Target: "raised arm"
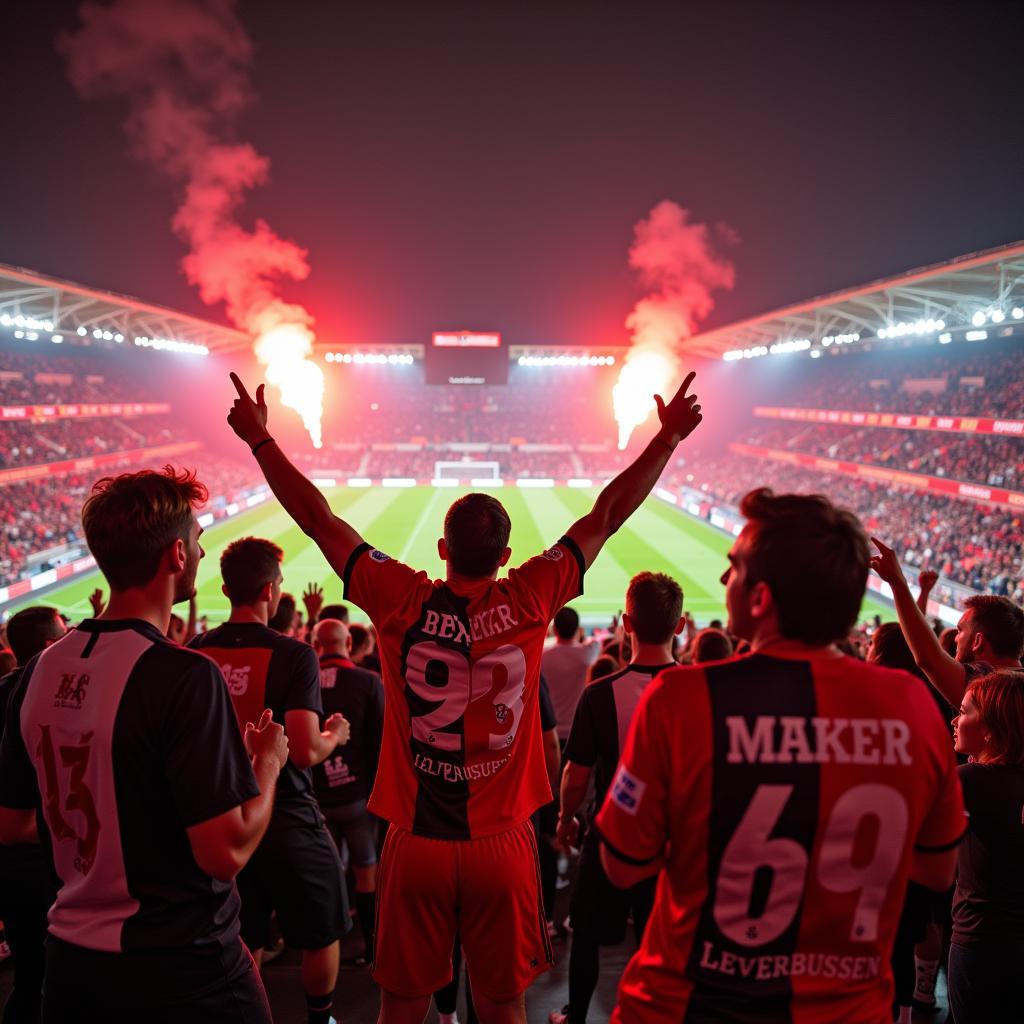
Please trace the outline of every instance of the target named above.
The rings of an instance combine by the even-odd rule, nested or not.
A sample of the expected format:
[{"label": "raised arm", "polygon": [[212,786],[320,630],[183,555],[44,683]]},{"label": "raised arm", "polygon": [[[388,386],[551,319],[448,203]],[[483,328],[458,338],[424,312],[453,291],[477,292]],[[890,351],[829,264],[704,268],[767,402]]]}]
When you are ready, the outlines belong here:
[{"label": "raised arm", "polygon": [[668,405],[658,394],[654,396],[661,425],[659,431],[639,456],[601,491],[591,511],[571,527],[568,533],[581,550],[587,567],[592,564],[605,543],[626,521],[649,495],[679,443],[691,433],[702,420],[697,395],[685,395],[696,374],[691,371]]},{"label": "raised arm", "polygon": [[292,464],[270,435],[267,425],[268,412],[264,396],[264,384],[258,385],[255,402],[235,373],[229,375],[238,395],[227,418],[236,435],[250,447],[272,491],[290,517],[318,546],[335,572],[342,576],[351,552],[364,541],[350,524],[333,514],[327,501],[319,489]]},{"label": "raised arm", "polygon": [[871,540],[879,553],[871,559],[871,568],[891,587],[900,625],[905,638],[918,665],[935,688],[955,708],[959,708],[966,686],[966,668],[946,653],[911,592],[895,552],[873,536]]}]

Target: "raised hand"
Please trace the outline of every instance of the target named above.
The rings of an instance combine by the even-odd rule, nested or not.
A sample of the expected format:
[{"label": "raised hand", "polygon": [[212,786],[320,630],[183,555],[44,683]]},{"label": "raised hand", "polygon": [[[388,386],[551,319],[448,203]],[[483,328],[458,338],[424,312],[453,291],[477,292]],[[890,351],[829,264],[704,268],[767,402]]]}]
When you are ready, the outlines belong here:
[{"label": "raised hand", "polygon": [[93,617],[97,617],[101,615],[105,607],[105,602],[103,592],[100,588],[96,588],[89,596],[89,600],[93,613]]},{"label": "raised hand", "polygon": [[317,622],[319,613],[323,606],[324,600],[322,587],[316,584],[311,582],[303,593],[302,598],[307,614],[307,620],[310,628]]},{"label": "raised hand", "polygon": [[263,713],[257,726],[251,722],[246,723],[243,738],[245,747],[251,757],[273,757],[278,761],[279,767],[283,768],[288,759],[289,745],[283,726],[273,721],[272,710],[268,708]]},{"label": "raised hand", "polygon": [[259,384],[254,402],[238,376],[232,371],[230,378],[238,395],[227,418],[228,423],[239,438],[251,447],[261,441],[270,437],[267,427],[268,411],[264,396],[265,384]]},{"label": "raised hand", "polygon": [[880,578],[891,585],[904,582],[905,578],[901,566],[894,550],[886,545],[875,537],[870,537],[871,541],[879,553],[870,559],[870,568],[874,570]]},{"label": "raised hand", "polygon": [[350,724],[341,713],[335,713],[328,717],[325,723],[325,732],[331,733],[335,735],[337,745],[344,745],[348,743],[350,736]]},{"label": "raised hand", "polygon": [[938,580],[938,573],[933,570],[922,570],[918,576],[918,584],[922,593],[929,595],[934,588]]},{"label": "raised hand", "polygon": [[687,396],[686,392],[695,377],[695,372],[691,371],[686,377],[676,393],[667,405],[661,395],[653,395],[659,418],[663,426],[672,436],[672,442],[677,443],[688,436],[702,421],[701,408],[697,394]]}]

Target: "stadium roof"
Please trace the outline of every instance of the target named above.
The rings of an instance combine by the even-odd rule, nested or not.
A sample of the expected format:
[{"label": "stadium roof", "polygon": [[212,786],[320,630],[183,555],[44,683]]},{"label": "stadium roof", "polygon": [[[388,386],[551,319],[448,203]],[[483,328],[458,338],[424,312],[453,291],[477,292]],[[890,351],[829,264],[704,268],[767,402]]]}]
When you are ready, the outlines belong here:
[{"label": "stadium roof", "polygon": [[817,347],[827,337],[826,347],[836,340],[886,340],[884,331],[895,337],[949,332],[955,335],[1024,316],[1024,241],[971,254],[784,307],[779,310],[694,336],[686,344],[686,352],[713,358],[745,351],[765,356],[772,345],[785,346],[798,343],[797,348]]},{"label": "stadium roof", "polygon": [[51,324],[46,329],[60,335],[82,334],[90,337],[94,331],[105,331],[112,335],[120,334],[130,344],[134,338],[161,339],[203,346],[215,354],[250,347],[249,337],[242,332],[120,294],[87,287],[40,274],[32,270],[0,264],[0,315],[19,316]]}]

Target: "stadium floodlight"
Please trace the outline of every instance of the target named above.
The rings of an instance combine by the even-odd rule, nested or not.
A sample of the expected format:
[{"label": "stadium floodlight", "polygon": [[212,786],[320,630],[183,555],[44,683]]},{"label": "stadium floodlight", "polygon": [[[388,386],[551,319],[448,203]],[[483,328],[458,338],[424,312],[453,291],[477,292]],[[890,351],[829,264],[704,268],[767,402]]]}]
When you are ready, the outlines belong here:
[{"label": "stadium floodlight", "polygon": [[972,315],[971,322],[975,327],[980,327],[984,325],[986,321],[986,316],[985,312],[979,310]]},{"label": "stadium floodlight", "polygon": [[114,339],[116,343],[123,343],[124,337],[122,333],[118,333],[114,335]]},{"label": "stadium floodlight", "polygon": [[988,332],[985,330],[973,330],[971,331],[967,331],[965,335],[966,340],[971,341],[980,341],[988,339]]},{"label": "stadium floodlight", "polygon": [[325,353],[325,361],[331,363],[329,362],[334,362],[334,353],[330,352]]},{"label": "stadium floodlight", "polygon": [[918,336],[932,333],[943,330],[946,326],[944,320],[931,318],[922,319],[914,321],[896,322],[879,329],[876,333],[876,337],[881,340],[917,335]]},{"label": "stadium floodlight", "polygon": [[25,335],[26,339],[32,341],[38,340],[39,334],[35,331],[28,331]]},{"label": "stadium floodlight", "polygon": [[88,332],[86,328],[82,326],[79,326],[76,332],[79,337],[85,337]]},{"label": "stadium floodlight", "polygon": [[938,340],[940,344],[948,344],[952,342],[952,333],[946,332],[939,335]]},{"label": "stadium floodlight", "polygon": [[811,348],[811,341],[805,338],[801,338],[778,342],[770,346],[768,350],[770,355],[788,354],[801,351],[805,351]]},{"label": "stadium floodlight", "polygon": [[0,315],[0,325],[7,327],[9,327],[12,325],[13,321],[12,317],[8,314],[4,313],[5,314]]},{"label": "stadium floodlight", "polygon": [[91,332],[94,339],[101,340],[103,332],[99,329],[95,329]]},{"label": "stadium floodlight", "polygon": [[811,358],[821,358],[821,349],[812,349],[809,354]]},{"label": "stadium floodlight", "polygon": [[51,336],[51,342],[55,344],[59,344],[63,342],[63,336],[59,334],[55,334]]},{"label": "stadium floodlight", "polygon": [[1024,308],[1018,307],[1014,307],[1011,312],[1012,318],[1019,320],[1024,318]]},{"label": "stadium floodlight", "polygon": [[998,324],[1002,323],[1005,319],[1005,313],[1001,309],[997,309],[991,312],[991,319],[993,323]]},{"label": "stadium floodlight", "polygon": [[20,339],[24,338],[24,332],[21,330],[14,330],[14,337]]}]

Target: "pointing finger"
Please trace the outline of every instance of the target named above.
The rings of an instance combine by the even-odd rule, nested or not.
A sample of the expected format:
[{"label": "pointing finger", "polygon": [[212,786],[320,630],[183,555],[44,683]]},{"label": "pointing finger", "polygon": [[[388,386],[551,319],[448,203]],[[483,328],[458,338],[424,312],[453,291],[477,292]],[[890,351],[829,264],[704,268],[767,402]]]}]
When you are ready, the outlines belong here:
[{"label": "pointing finger", "polygon": [[688,389],[696,375],[695,371],[691,371],[686,377],[680,388],[680,392],[684,394]]},{"label": "pointing finger", "polygon": [[878,539],[872,536],[870,540],[883,555],[891,552],[890,548]]},{"label": "pointing finger", "polygon": [[262,382],[257,388],[256,397],[256,404],[260,407],[267,407],[264,396],[265,386]]},{"label": "pointing finger", "polygon": [[250,401],[252,400],[247,390],[236,373],[230,372],[229,376],[240,398]]}]

